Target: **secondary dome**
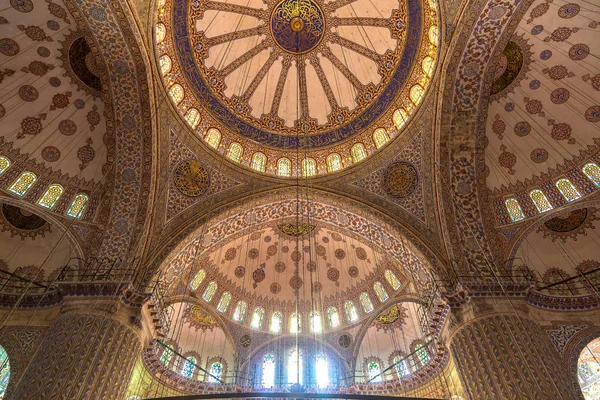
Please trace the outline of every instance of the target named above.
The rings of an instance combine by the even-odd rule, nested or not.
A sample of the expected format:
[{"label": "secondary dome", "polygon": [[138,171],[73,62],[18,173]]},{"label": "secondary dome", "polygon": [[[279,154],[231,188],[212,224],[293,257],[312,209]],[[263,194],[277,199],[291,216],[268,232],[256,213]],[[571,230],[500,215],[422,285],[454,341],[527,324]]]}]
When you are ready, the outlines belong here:
[{"label": "secondary dome", "polygon": [[179,1],[161,0],[159,6],[155,35],[155,49],[166,88],[171,99],[190,126],[212,147],[231,160],[260,172],[284,177],[318,175],[337,171],[363,160],[400,133],[422,101],[435,67],[439,38],[437,5],[436,1],[404,0],[351,1],[292,0],[270,1],[251,0],[243,3],[235,0],[214,1],[198,0]]}]

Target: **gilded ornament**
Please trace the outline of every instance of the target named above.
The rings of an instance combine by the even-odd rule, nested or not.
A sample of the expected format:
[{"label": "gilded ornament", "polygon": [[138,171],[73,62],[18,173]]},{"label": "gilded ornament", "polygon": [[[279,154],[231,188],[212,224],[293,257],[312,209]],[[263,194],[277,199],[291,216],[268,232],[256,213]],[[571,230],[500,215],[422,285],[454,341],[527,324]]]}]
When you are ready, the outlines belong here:
[{"label": "gilded ornament", "polygon": [[385,192],[389,195],[396,198],[402,198],[408,196],[414,192],[418,184],[418,174],[416,169],[409,162],[398,162],[389,166],[384,173],[382,185]]},{"label": "gilded ornament", "polygon": [[192,197],[197,197],[205,193],[210,185],[209,172],[201,163],[195,160],[186,160],[179,164],[175,169],[173,178],[176,187],[184,195]]}]

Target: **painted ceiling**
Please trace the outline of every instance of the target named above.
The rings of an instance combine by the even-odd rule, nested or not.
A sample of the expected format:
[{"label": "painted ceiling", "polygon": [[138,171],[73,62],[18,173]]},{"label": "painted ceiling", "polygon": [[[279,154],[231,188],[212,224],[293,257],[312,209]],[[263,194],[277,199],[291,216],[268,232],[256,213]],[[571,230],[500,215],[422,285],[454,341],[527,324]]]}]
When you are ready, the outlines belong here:
[{"label": "painted ceiling", "polygon": [[489,66],[491,86],[490,101],[487,118],[485,158],[488,188],[500,191],[539,177],[580,156],[581,152],[596,144],[600,127],[599,81],[597,55],[600,51],[600,43],[598,39],[598,16],[600,8],[596,2],[573,3],[563,0],[536,0],[531,5],[503,49]]}]

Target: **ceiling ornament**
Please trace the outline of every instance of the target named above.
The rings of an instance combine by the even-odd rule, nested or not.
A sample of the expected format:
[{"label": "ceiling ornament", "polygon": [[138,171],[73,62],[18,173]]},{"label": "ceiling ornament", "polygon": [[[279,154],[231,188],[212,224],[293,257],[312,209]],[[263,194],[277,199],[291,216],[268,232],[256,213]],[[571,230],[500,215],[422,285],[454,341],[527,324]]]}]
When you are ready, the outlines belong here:
[{"label": "ceiling ornament", "polygon": [[402,198],[408,196],[414,192],[418,184],[418,173],[414,166],[407,162],[402,161],[391,164],[384,173],[382,178],[383,180],[382,185],[385,192],[389,195],[396,198]]},{"label": "ceiling ornament", "polygon": [[20,236],[22,240],[30,237],[33,241],[38,236],[45,237],[45,234],[51,232],[50,224],[42,218],[21,208],[7,204],[2,204],[2,209],[0,215],[0,231],[4,232],[6,231],[10,232],[11,237]]},{"label": "ceiling ornament", "polygon": [[218,327],[217,321],[210,315],[203,310],[200,306],[196,305],[191,305],[184,310],[183,320],[189,323],[196,331],[200,330],[204,331],[208,330],[212,331],[216,327]]},{"label": "ceiling ornament", "polygon": [[298,224],[287,222],[276,224],[281,232],[289,236],[295,237],[299,237],[304,236],[308,234],[314,230],[316,226],[306,223],[302,223]]},{"label": "ceiling ornament", "polygon": [[569,239],[577,240],[577,236],[582,235],[587,237],[586,229],[594,229],[593,222],[599,220],[600,216],[596,215],[596,208],[590,207],[588,208],[583,208],[571,211],[565,214],[557,216],[547,221],[538,228],[537,231],[542,233],[544,238],[550,237],[553,242],[559,239],[564,243]]},{"label": "ceiling ornament", "polygon": [[179,164],[175,169],[173,176],[174,183],[178,190],[183,194],[190,197],[196,197],[200,196],[206,192],[210,185],[210,179],[208,171],[201,163],[195,160],[186,160]]},{"label": "ceiling ornament", "polygon": [[492,69],[491,76],[495,80],[491,83],[490,94],[490,101],[496,101],[514,92],[515,88],[519,86],[526,77],[531,68],[530,66],[533,61],[533,52],[531,51],[532,45],[521,35],[514,35],[508,43],[502,53],[498,57],[498,61],[490,67]]},{"label": "ceiling ornament", "polygon": [[401,328],[405,323],[406,318],[408,318],[407,309],[398,304],[391,307],[384,313],[378,316],[375,320],[373,324],[377,330],[382,330],[385,332],[389,330],[393,330],[395,328]]}]

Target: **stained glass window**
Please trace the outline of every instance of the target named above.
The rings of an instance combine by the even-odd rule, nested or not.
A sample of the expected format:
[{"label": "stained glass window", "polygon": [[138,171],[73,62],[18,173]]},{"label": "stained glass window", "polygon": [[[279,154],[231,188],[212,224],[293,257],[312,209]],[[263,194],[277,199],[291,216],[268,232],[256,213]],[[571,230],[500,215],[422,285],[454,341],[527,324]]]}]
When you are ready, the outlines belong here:
[{"label": "stained glass window", "polygon": [[265,171],[266,160],[266,156],[262,153],[258,152],[253,154],[252,161],[252,168],[258,171],[263,172]]},{"label": "stained glass window", "polygon": [[10,362],[7,354],[4,348],[0,345],[0,399],[3,399],[6,392],[10,378]]},{"label": "stained glass window", "polygon": [[169,73],[172,67],[172,63],[170,58],[168,55],[164,55],[160,57],[159,62],[161,72],[163,75]]},{"label": "stained glass window", "polygon": [[316,365],[315,365],[317,385],[318,388],[327,388],[330,382],[329,375],[329,371],[327,357],[323,354],[317,354],[316,357]]},{"label": "stained glass window", "polygon": [[424,93],[424,89],[421,86],[417,84],[412,87],[410,91],[410,97],[412,101],[417,106],[420,102]]},{"label": "stained glass window", "polygon": [[316,175],[316,164],[314,159],[310,158],[307,158],[302,161],[302,164],[303,176],[312,176]]},{"label": "stained glass window", "polygon": [[220,143],[221,138],[221,134],[219,130],[215,128],[210,128],[206,134],[205,139],[208,145],[216,149],[217,149]]},{"label": "stained glass window", "polygon": [[335,307],[331,306],[332,307],[329,307],[327,312],[329,323],[330,328],[335,328],[339,326],[340,324],[339,315],[337,310]]},{"label": "stained glass window", "polygon": [[426,365],[429,361],[429,356],[425,348],[422,344],[421,345],[420,343],[415,346],[415,350],[420,363],[422,366]]},{"label": "stained glass window", "polygon": [[81,193],[76,195],[71,204],[66,214],[67,215],[74,218],[80,218],[88,202],[89,198],[86,194]]},{"label": "stained glass window", "polygon": [[194,372],[196,360],[194,357],[188,357],[185,362],[182,371],[182,376],[189,378],[191,378]]},{"label": "stained glass window", "polygon": [[271,319],[270,328],[270,332],[277,333],[281,331],[282,320],[283,318],[281,313],[279,312],[274,312],[272,315]]},{"label": "stained glass window", "polygon": [[399,378],[401,378],[405,377],[409,375],[409,372],[407,367],[406,362],[401,356],[396,356],[393,361],[395,365],[395,368],[398,374]]},{"label": "stained glass window", "polygon": [[297,383],[301,385],[303,381],[302,366],[302,353],[298,349],[294,348],[289,352],[288,363],[288,383],[293,384]]},{"label": "stained glass window", "polygon": [[375,282],[374,286],[374,290],[377,295],[377,296],[382,303],[387,301],[389,297],[382,283],[380,282]]},{"label": "stained glass window", "polygon": [[358,314],[355,306],[353,302],[349,300],[347,301],[346,301],[344,306],[345,308],[346,314],[349,322],[354,322],[358,320]]},{"label": "stained glass window", "polygon": [[351,152],[354,164],[355,163],[357,163],[361,161],[367,157],[366,152],[364,147],[362,143],[357,143],[351,148]]},{"label": "stained glass window", "polygon": [[1,175],[9,168],[11,164],[10,161],[7,157],[1,156],[0,157],[0,175]]},{"label": "stained glass window", "polygon": [[228,292],[224,292],[221,297],[219,302],[217,306],[217,310],[222,313],[224,313],[227,309],[231,300],[231,294]]},{"label": "stained glass window", "polygon": [[395,125],[398,130],[402,128],[406,123],[408,120],[408,115],[405,110],[400,108],[395,111],[393,115],[393,120]]},{"label": "stained glass window", "polygon": [[215,294],[217,289],[217,283],[213,281],[209,283],[202,296],[203,299],[207,302],[211,302],[211,301]]},{"label": "stained glass window", "polygon": [[228,158],[235,162],[239,162],[241,158],[243,153],[243,149],[241,145],[237,143],[232,143],[228,151]]},{"label": "stained glass window", "polygon": [[364,311],[367,314],[373,311],[374,307],[371,300],[370,301],[370,297],[367,293],[363,292],[361,294],[359,299]]},{"label": "stained glass window", "polygon": [[37,177],[34,173],[26,171],[21,174],[17,180],[13,183],[9,189],[10,191],[19,196],[23,196],[30,188],[34,184],[37,179]]},{"label": "stained glass window", "polygon": [[190,108],[187,112],[185,116],[186,121],[187,121],[191,128],[195,129],[199,123],[200,121],[200,115],[198,111],[194,108]]},{"label": "stained glass window", "polygon": [[375,144],[378,149],[385,145],[389,140],[389,137],[387,133],[384,128],[378,128],[373,134],[373,140]]},{"label": "stained glass window", "polygon": [[422,68],[425,73],[428,77],[432,77],[434,65],[435,63],[433,58],[429,56],[427,56],[423,59],[422,64]]},{"label": "stained glass window", "polygon": [[398,290],[401,286],[401,283],[394,273],[390,270],[386,270],[385,273],[385,277],[387,281],[394,290]]},{"label": "stained glass window", "polygon": [[310,328],[312,333],[318,333],[322,332],[322,320],[321,316],[319,312],[314,311],[313,313],[312,311],[309,317],[310,321]]},{"label": "stained glass window", "polygon": [[561,193],[567,201],[574,201],[582,196],[572,183],[567,179],[561,179],[556,182],[556,186]]},{"label": "stained glass window", "polygon": [[429,39],[431,43],[432,44],[436,46],[438,45],[439,41],[439,30],[437,26],[434,25],[430,27],[429,32]]},{"label": "stained glass window", "polygon": [[205,269],[201,269],[203,270],[198,271],[191,282],[190,281],[190,286],[192,290],[196,290],[197,289],[204,279],[206,275]]},{"label": "stained glass window", "polygon": [[539,212],[542,213],[550,210],[554,207],[550,204],[544,193],[540,190],[537,189],[530,192],[530,197],[534,203]]},{"label": "stained glass window", "polygon": [[161,43],[164,39],[166,35],[166,27],[161,23],[160,23],[156,25],[155,33],[156,37],[156,41],[157,43]]},{"label": "stained glass window", "polygon": [[286,158],[282,158],[278,160],[277,169],[277,175],[280,176],[285,177],[289,177],[291,174],[291,161]]},{"label": "stained glass window", "polygon": [[[592,163],[588,163],[583,167],[583,171],[586,176],[598,187],[600,187],[600,167],[596,164]],[[2,170],[1,166],[2,162],[0,158],[0,173],[1,175]]]},{"label": "stained glass window", "polygon": [[377,361],[370,361],[368,364],[368,373],[369,381],[372,383],[378,383],[382,381],[381,371],[381,367]]},{"label": "stained glass window", "polygon": [[222,372],[223,368],[221,363],[219,362],[214,362],[211,366],[210,371],[209,382],[212,383],[218,383],[220,379],[221,381]]},{"label": "stained glass window", "polygon": [[256,329],[260,329],[262,326],[264,315],[264,309],[261,307],[257,307],[254,311],[251,322],[251,327]]},{"label": "stained glass window", "polygon": [[301,331],[301,316],[297,313],[293,313],[290,318],[290,328],[289,326],[290,333],[300,333]]},{"label": "stained glass window", "polygon": [[183,99],[184,95],[184,91],[182,87],[178,84],[174,84],[171,88],[169,92],[170,97],[171,97],[175,104],[178,104]]},{"label": "stained glass window", "polygon": [[513,198],[510,198],[505,201],[505,205],[512,222],[516,222],[524,219],[525,217],[521,208],[520,205],[517,200]]},{"label": "stained glass window", "polygon": [[239,301],[236,306],[235,310],[234,311],[233,318],[235,321],[242,322],[244,318],[246,309],[248,304],[244,301]]},{"label": "stained glass window", "polygon": [[335,153],[331,153],[327,158],[327,163],[328,171],[330,172],[334,172],[340,170],[342,166],[341,162],[341,158],[339,154]]},{"label": "stained glass window", "polygon": [[43,207],[50,209],[53,208],[57,201],[58,201],[64,190],[62,186],[58,184],[50,185],[46,191],[38,201],[38,204]]},{"label": "stained glass window", "polygon": [[171,358],[173,354],[173,347],[171,346],[169,346],[165,348],[164,349],[160,360],[163,365],[168,365]]},{"label": "stained glass window", "polygon": [[268,354],[263,357],[262,376],[262,386],[265,388],[273,388],[275,385],[275,358],[273,354]]}]

